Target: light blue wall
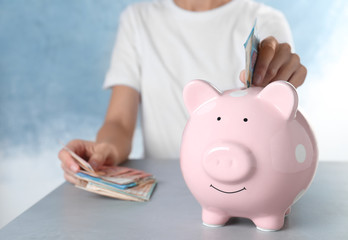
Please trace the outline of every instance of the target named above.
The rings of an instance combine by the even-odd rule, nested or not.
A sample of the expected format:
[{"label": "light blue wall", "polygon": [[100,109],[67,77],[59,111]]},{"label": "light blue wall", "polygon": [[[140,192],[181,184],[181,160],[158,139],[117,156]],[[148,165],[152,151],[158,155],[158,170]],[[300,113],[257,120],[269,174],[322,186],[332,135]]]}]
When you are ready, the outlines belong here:
[{"label": "light blue wall", "polygon": [[[57,143],[59,139],[65,142],[73,138],[83,138],[92,139],[103,120],[109,96],[109,91],[103,91],[101,87],[104,76],[107,70],[117,28],[119,14],[126,5],[138,1],[130,0],[79,0],[0,0],[0,155],[5,156],[19,149],[26,151],[38,151],[50,147],[59,148]],[[311,1],[299,0],[291,1],[265,0],[264,3],[281,10],[286,15],[293,31],[296,48],[304,63],[310,71],[316,71],[317,66],[313,65],[312,60],[318,49],[329,37],[333,29],[347,5],[344,1]]]},{"label": "light blue wall", "polygon": [[296,0],[292,1],[278,0],[265,0],[263,1],[258,1],[282,11],[286,17],[290,25],[295,43],[296,52],[299,54],[304,65],[314,70],[313,59],[318,51],[329,37],[337,24],[347,5],[343,0],[335,0],[331,1],[327,0],[321,1]]},{"label": "light blue wall", "polygon": [[7,153],[15,146],[27,146],[24,150],[41,150],[42,146],[47,147],[51,144],[56,144],[59,139],[67,141],[71,138],[93,138],[104,117],[110,91],[103,91],[101,87],[105,73],[107,70],[117,28],[119,14],[129,3],[137,1],[117,0],[99,0],[89,1],[67,0],[1,0],[0,6],[0,152]]}]

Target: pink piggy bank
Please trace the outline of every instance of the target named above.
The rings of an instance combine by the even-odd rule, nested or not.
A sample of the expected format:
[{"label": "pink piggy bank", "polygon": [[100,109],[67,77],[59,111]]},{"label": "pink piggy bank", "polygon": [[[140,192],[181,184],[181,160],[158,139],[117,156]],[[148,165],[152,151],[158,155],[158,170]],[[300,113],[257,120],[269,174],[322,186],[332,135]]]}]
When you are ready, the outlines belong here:
[{"label": "pink piggy bank", "polygon": [[183,92],[185,104],[190,115],[183,134],[180,162],[183,176],[188,187],[202,207],[202,216],[203,224],[209,226],[222,226],[232,217],[241,217],[251,219],[259,230],[272,231],[281,229],[284,224],[284,216],[290,212],[290,206],[301,197],[310,185],[316,170],[318,155],[317,144],[313,133],[308,123],[298,108],[298,97],[295,88],[290,84],[284,81],[275,81],[264,88],[254,87],[221,92],[209,83],[201,80],[193,80],[186,85]]}]

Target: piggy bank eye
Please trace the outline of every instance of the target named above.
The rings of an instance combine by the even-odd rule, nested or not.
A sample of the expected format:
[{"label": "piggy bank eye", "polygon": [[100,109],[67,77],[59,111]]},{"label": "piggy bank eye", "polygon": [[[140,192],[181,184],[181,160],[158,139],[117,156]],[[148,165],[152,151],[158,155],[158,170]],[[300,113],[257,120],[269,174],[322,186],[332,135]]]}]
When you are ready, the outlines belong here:
[{"label": "piggy bank eye", "polygon": [[243,121],[246,122],[249,120],[246,118],[244,118]]},{"label": "piggy bank eye", "polygon": [[221,117],[219,117],[218,116],[217,121],[220,121],[221,119]]}]

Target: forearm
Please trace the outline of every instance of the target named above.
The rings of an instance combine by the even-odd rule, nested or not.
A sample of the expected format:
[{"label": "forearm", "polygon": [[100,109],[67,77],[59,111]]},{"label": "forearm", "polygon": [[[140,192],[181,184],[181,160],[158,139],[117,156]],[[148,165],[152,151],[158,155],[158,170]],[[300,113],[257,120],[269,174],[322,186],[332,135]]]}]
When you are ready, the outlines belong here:
[{"label": "forearm", "polygon": [[117,165],[126,161],[131,151],[133,133],[134,129],[132,130],[128,130],[120,124],[116,122],[105,122],[98,132],[96,140],[97,143],[108,143],[114,146],[116,152],[114,161]]}]

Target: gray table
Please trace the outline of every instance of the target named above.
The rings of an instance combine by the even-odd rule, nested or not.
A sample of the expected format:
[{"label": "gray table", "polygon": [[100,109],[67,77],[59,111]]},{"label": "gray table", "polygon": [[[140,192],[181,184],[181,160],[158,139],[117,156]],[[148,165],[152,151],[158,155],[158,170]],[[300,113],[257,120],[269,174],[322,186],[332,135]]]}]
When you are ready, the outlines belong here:
[{"label": "gray table", "polygon": [[301,239],[333,239],[348,239],[348,163],[320,162],[316,176],[309,190],[292,208],[292,213],[286,218],[284,228],[277,232],[264,232],[257,230],[254,224],[248,219],[236,218],[231,220],[226,226],[219,228],[211,228],[203,226],[201,222],[201,208],[188,190],[182,178],[178,160],[142,160],[140,161],[129,161],[128,166],[145,170],[154,174],[158,180],[158,185],[150,201],[143,203],[122,201],[104,197],[78,189],[68,183],[64,183],[36,204],[0,230],[0,239],[132,239],[187,239],[191,240],[200,239],[283,239]]}]

